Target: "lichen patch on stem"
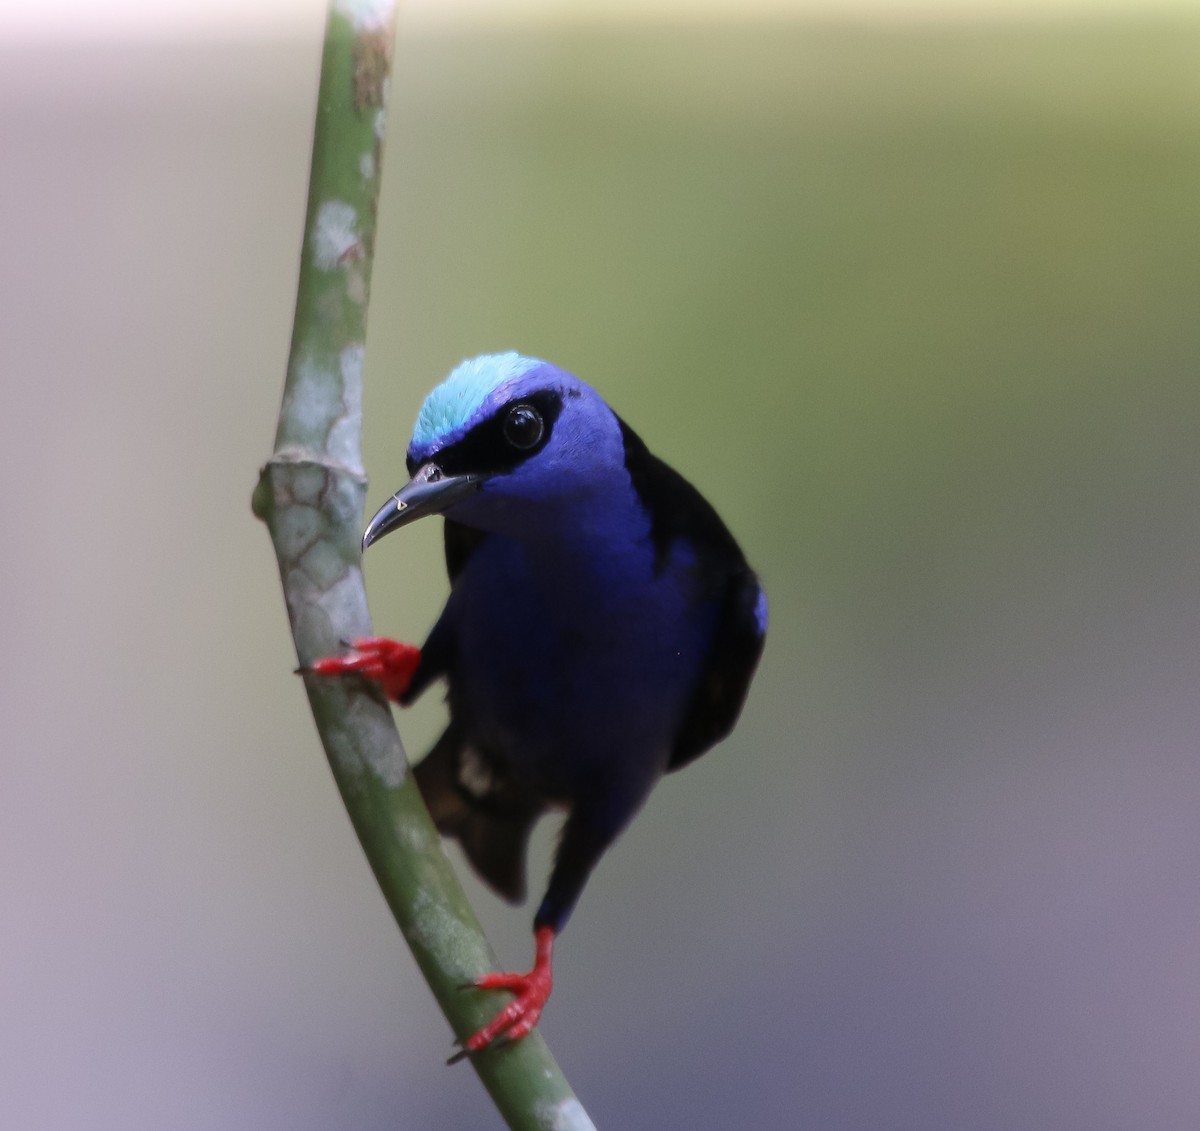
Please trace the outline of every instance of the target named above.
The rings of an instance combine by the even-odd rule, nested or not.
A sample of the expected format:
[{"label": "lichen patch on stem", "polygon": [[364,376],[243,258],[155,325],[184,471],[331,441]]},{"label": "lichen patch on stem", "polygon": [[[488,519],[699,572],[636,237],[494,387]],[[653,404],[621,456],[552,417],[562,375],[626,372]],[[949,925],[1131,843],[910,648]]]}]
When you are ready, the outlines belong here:
[{"label": "lichen patch on stem", "polygon": [[578,1099],[573,1097],[551,1105],[540,1105],[538,1112],[539,1125],[547,1131],[596,1131],[594,1124]]},{"label": "lichen patch on stem", "polygon": [[386,102],[390,64],[390,54],[392,39],[391,30],[385,27],[375,30],[366,30],[359,33],[354,50],[354,96],[355,108],[360,112],[372,107],[382,106]]},{"label": "lichen patch on stem", "polygon": [[339,368],[341,379],[342,395],[336,416],[326,438],[326,451],[331,458],[346,464],[360,459],[359,438],[361,434],[362,416],[362,379],[365,350],[362,343],[354,342],[344,348],[339,355]]},{"label": "lichen patch on stem", "polygon": [[334,0],[333,9],[348,19],[355,30],[360,32],[374,30],[378,31],[389,27],[395,11],[394,0]]},{"label": "lichen patch on stem", "polygon": [[337,381],[325,360],[306,352],[296,360],[287,388],[285,407],[288,413],[288,419],[294,433],[317,437],[323,434],[331,418],[339,413],[341,399]]},{"label": "lichen patch on stem", "polygon": [[403,784],[407,771],[406,760],[387,708],[363,695],[351,698],[346,714],[347,730],[355,735],[358,741],[357,750],[365,753],[368,765],[383,786],[389,789],[399,788]]},{"label": "lichen patch on stem", "polygon": [[336,360],[309,351],[302,354],[295,360],[285,396],[289,439],[314,453],[321,453],[321,462],[339,465],[357,476],[363,474],[359,441],[362,412],[361,380],[364,348],[358,341],[343,348]]},{"label": "lichen patch on stem", "polygon": [[438,953],[448,974],[466,981],[470,980],[478,971],[480,959],[480,939],[476,930],[455,914],[452,908],[426,891],[419,891],[414,897],[411,908],[413,930],[419,942],[427,949]]},{"label": "lichen patch on stem", "polygon": [[331,199],[322,203],[319,207],[311,238],[314,265],[321,270],[334,270],[352,259],[356,248],[361,247],[357,212],[350,203],[338,199]]}]

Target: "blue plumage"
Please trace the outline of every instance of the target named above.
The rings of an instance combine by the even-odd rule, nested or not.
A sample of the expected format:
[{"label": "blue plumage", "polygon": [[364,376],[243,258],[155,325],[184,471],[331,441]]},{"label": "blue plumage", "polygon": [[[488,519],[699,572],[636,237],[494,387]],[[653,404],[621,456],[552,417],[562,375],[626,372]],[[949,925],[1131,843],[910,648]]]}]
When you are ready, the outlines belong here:
[{"label": "blue plumage", "polygon": [[549,991],[549,945],[564,924],[595,862],[634,815],[661,774],[686,764],[728,733],[739,714],[767,628],[765,596],[733,538],[709,504],[684,479],[660,461],[588,385],[550,364],[510,353],[466,361],[428,396],[407,453],[412,480],[371,520],[363,546],[424,514],[443,513],[451,594],[424,647],[410,685],[396,696],[407,704],[438,678],[446,680],[451,723],[415,773],[439,828],[460,840],[472,864],[497,891],[514,900],[524,895],[524,852],[530,827],[547,808],[564,807],[568,815],[548,889],[535,915],[539,961],[530,975],[494,975],[480,983],[514,989],[521,997],[466,1046],[479,1049],[501,1031],[516,1037],[531,1028]]},{"label": "blue plumage", "polygon": [[418,415],[414,430],[413,445],[426,448],[433,443],[461,436],[489,396],[543,363],[536,359],[525,357],[513,351],[501,354],[485,355],[464,361],[439,385],[427,396]]}]

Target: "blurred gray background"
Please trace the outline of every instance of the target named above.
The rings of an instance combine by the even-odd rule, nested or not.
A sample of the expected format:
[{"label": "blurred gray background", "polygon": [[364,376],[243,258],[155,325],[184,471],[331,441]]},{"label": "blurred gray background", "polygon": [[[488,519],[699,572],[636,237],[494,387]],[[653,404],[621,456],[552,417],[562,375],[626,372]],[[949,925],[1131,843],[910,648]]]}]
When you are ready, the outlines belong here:
[{"label": "blurred gray background", "polygon": [[[464,356],[510,347],[546,357],[580,374],[716,503],[767,582],[773,619],[766,656],[740,727],[727,743],[663,786],[595,875],[562,943],[544,1032],[599,1128],[613,1129],[1193,1129],[1200,1125],[1200,521],[1200,19],[1173,18],[903,19],[405,26],[399,39],[368,353],[365,450],[373,505],[404,481],[403,448],[422,395]],[[247,501],[272,439],[290,327],[321,31],[319,15],[286,37],[84,42],[64,34],[0,45],[0,431],[4,657],[0,664],[0,1125],[16,1129],[477,1129],[500,1123],[469,1068],[443,1068],[450,1038],[375,888],[330,779],[297,680],[271,548]],[[375,549],[366,573],[378,629],[419,642],[446,593],[436,522]],[[504,963],[527,965],[531,908],[507,909],[466,878]],[[411,753],[422,753],[442,720],[436,694],[399,720]],[[537,889],[553,843],[547,826],[534,853]]]}]

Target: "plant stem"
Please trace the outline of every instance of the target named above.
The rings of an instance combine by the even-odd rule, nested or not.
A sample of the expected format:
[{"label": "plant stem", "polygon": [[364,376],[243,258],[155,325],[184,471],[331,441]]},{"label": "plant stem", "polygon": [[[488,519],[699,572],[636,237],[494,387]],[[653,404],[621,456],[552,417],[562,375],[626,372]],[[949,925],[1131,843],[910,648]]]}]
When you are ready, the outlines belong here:
[{"label": "plant stem", "polygon": [[[262,470],[253,500],[254,512],[269,525],[300,665],[340,650],[340,641],[371,634],[361,569],[359,543],[366,490],[360,448],[363,356],[395,11],[387,0],[332,0],[325,36],[294,329],[273,455]],[[361,679],[306,677],[305,682],[316,726],[356,833],[401,931],[456,1035],[461,1038],[489,1019],[507,995],[459,990],[465,984],[497,964],[446,856],[411,774],[388,705],[375,685]],[[521,1041],[471,1056],[471,1061],[509,1127],[517,1131],[582,1131],[593,1126],[537,1032]]]}]

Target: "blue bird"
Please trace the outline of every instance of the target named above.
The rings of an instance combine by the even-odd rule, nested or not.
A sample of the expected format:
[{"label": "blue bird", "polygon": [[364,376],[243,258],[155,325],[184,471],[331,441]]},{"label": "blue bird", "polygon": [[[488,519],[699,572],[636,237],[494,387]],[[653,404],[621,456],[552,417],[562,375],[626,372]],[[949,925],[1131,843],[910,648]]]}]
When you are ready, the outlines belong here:
[{"label": "blue bird", "polygon": [[551,807],[568,813],[546,892],[534,917],[535,963],[529,973],[484,975],[475,986],[513,991],[515,999],[463,1044],[463,1055],[531,1032],[552,989],[552,950],[592,870],[663,774],[686,765],[730,732],[741,710],[764,640],[767,616],[764,592],[727,527],[693,486],[654,455],[589,385],[549,363],[510,352],[463,361],[423,402],[406,456],[411,481],[377,511],[363,535],[363,550],[387,534],[428,514],[444,515],[445,555],[452,590],[422,649],[378,637],[355,641],[352,653],[313,664],[319,673],[357,672],[380,681],[391,698],[406,706],[439,678],[448,684],[449,726],[413,772],[440,832],[458,839],[474,869],[498,894],[515,902],[525,897],[525,850],[533,823]]}]

